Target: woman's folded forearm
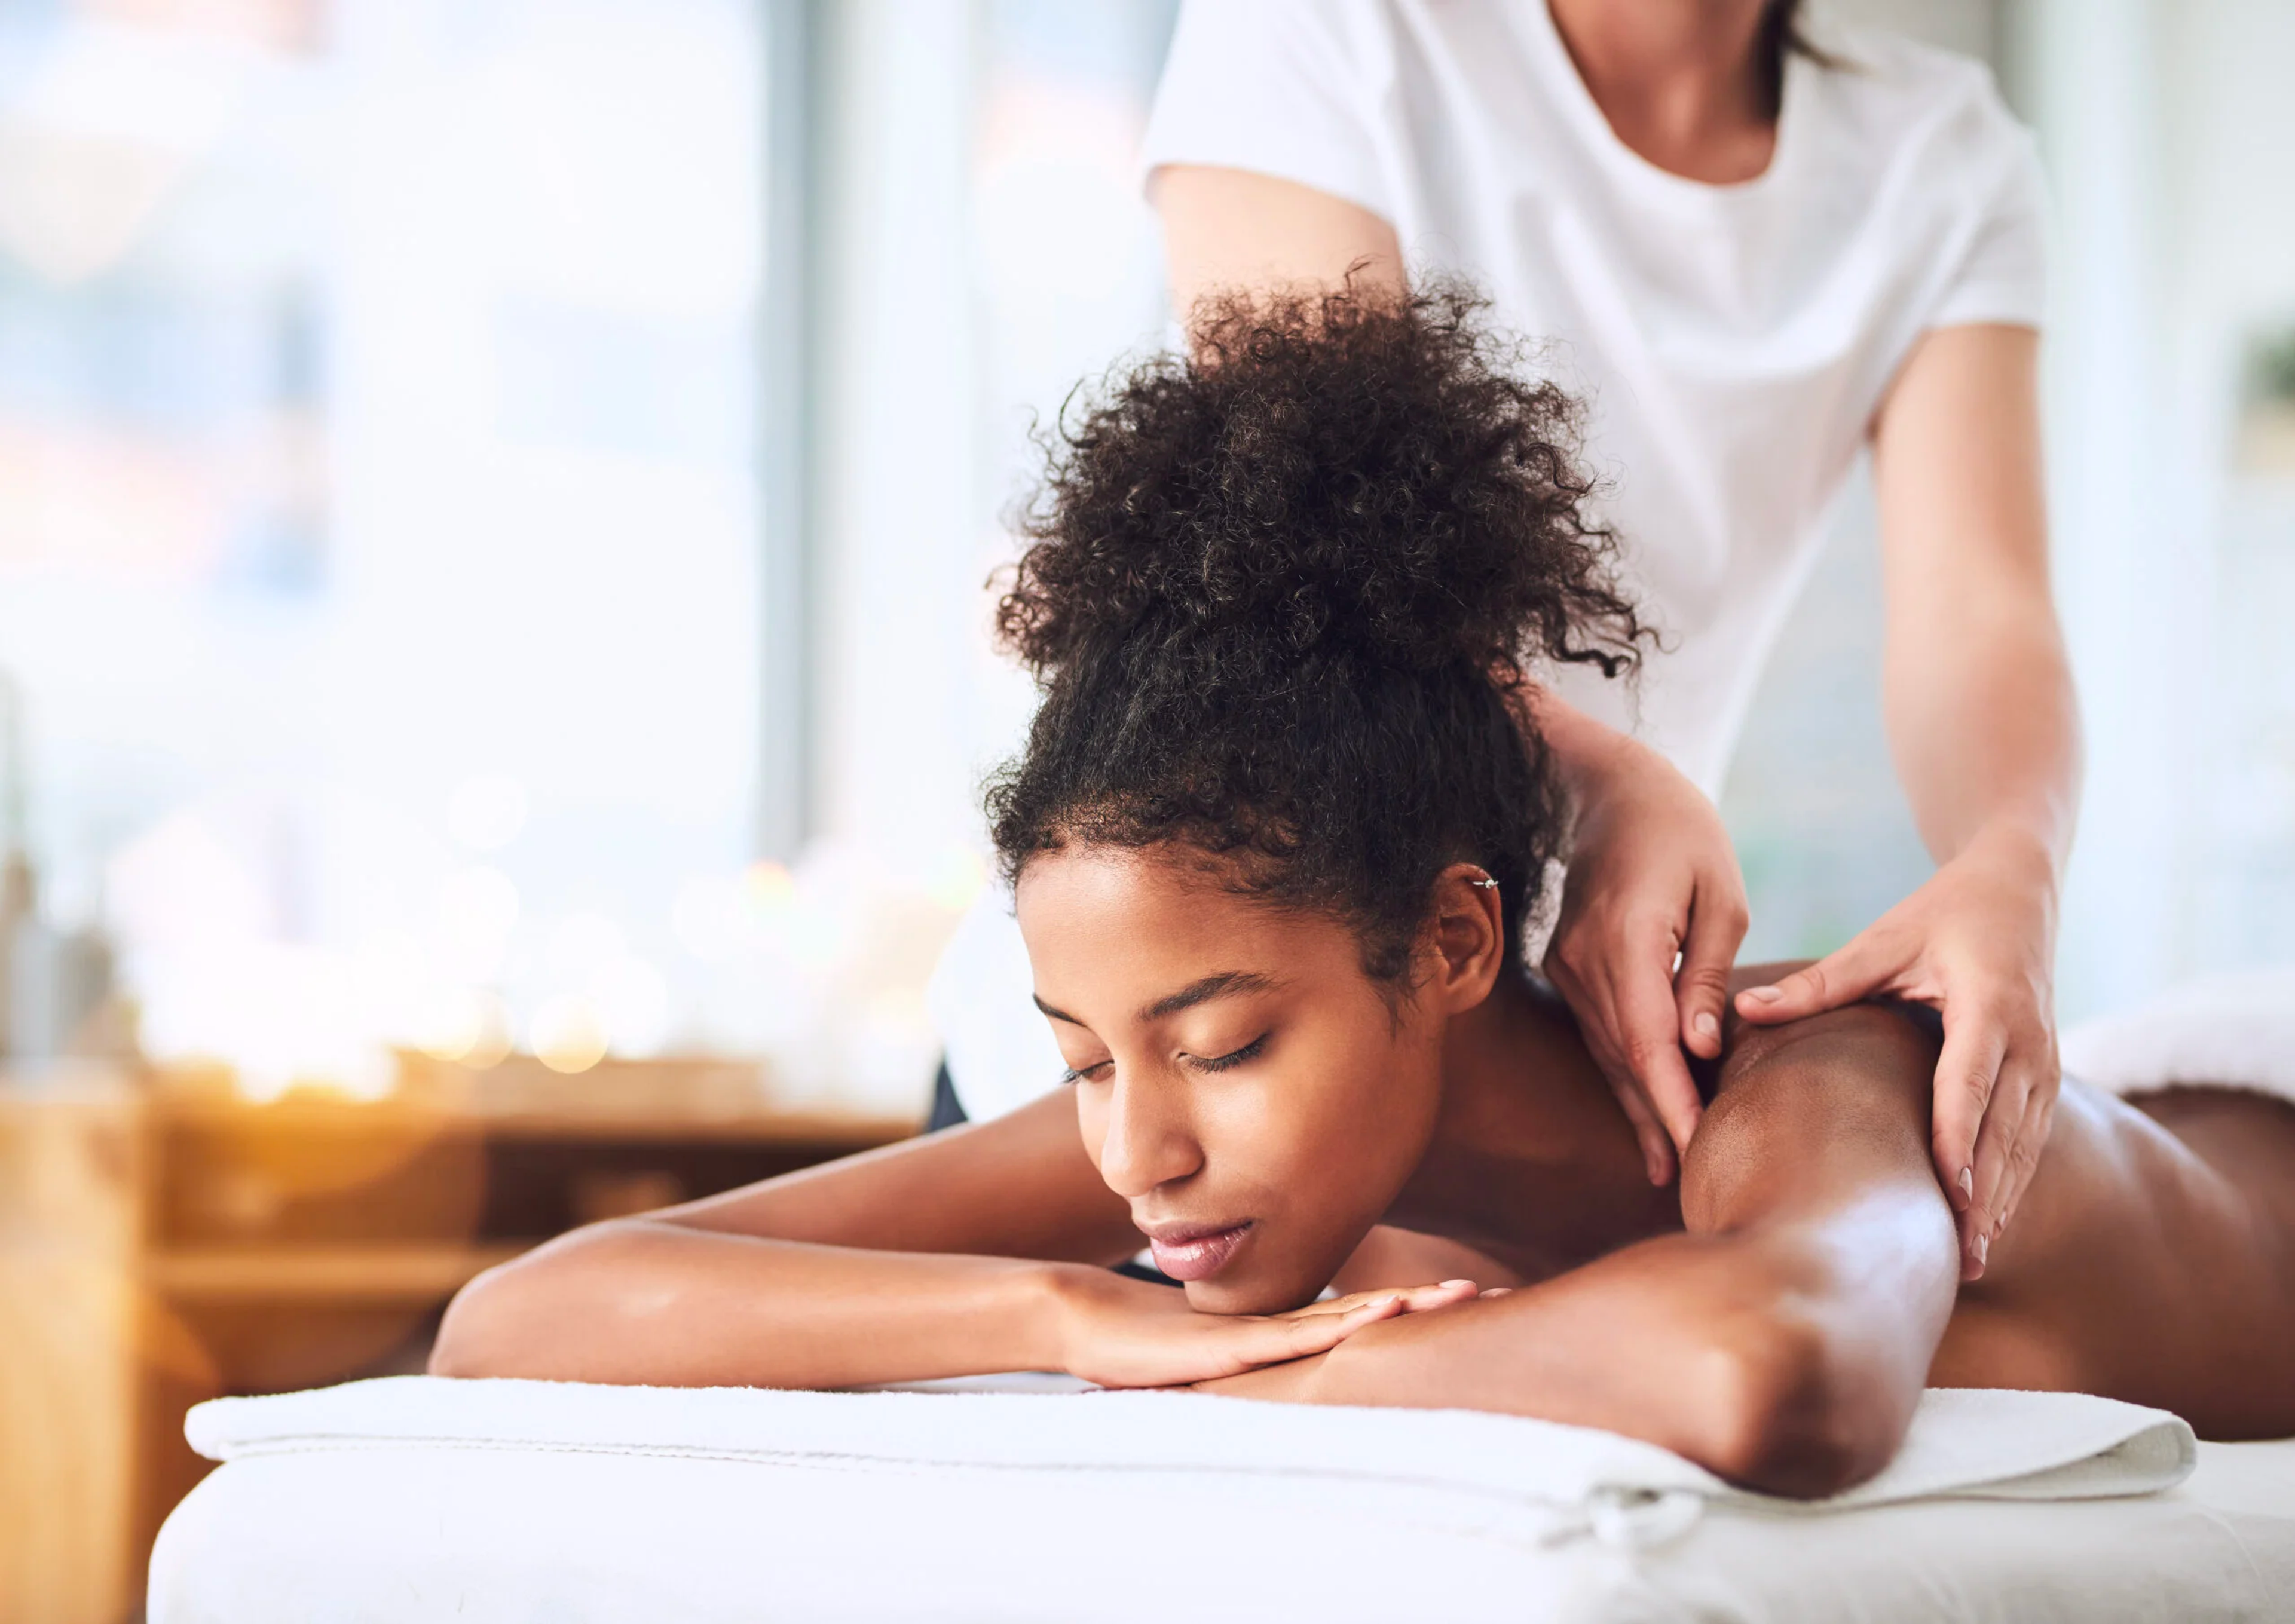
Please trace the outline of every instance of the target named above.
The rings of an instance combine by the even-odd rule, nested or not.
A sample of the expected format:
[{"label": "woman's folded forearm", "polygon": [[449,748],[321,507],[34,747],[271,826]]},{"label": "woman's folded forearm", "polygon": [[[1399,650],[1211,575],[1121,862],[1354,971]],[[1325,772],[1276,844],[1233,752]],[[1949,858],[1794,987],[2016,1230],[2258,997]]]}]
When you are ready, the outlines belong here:
[{"label": "woman's folded forearm", "polygon": [[431,1360],[435,1374],[668,1385],[743,1385],[822,1389],[1059,1366],[1058,1277],[1064,1265],[1007,1259],[890,1253],[770,1240],[636,1219],[581,1229],[473,1280],[449,1306]]},{"label": "woman's folded forearm", "polygon": [[1854,1338],[1803,1312],[1803,1285],[1756,1248],[1728,1238],[1680,1236],[1647,1242],[1532,1288],[1372,1326],[1287,1377],[1275,1371],[1212,1387],[1236,1394],[1339,1404],[1480,1409],[1600,1428],[1659,1443],[1738,1483],[1793,1496],[1831,1493],[1879,1469],[1900,1440],[1919,1383],[1917,1371],[1907,1384]]}]

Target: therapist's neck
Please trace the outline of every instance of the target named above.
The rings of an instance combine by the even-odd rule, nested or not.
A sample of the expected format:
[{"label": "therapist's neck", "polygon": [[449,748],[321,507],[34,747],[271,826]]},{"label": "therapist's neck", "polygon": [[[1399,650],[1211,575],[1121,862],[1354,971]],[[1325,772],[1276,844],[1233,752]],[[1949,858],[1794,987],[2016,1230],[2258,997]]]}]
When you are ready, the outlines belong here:
[{"label": "therapist's neck", "polygon": [[1750,179],[1765,170],[1774,149],[1775,122],[1764,75],[1755,55],[1767,0],[1548,0],[1556,29],[1589,90],[1621,141],[1657,166],[1693,179],[1720,184]]}]

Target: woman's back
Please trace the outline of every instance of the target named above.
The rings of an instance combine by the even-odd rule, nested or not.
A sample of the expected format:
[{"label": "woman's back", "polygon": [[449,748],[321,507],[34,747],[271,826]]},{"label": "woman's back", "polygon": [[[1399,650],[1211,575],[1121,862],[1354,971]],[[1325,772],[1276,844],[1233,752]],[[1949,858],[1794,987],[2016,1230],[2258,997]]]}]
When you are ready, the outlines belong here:
[{"label": "woman's back", "polygon": [[2188,1088],[2125,1101],[2068,1079],[2046,1154],[1983,1280],[1963,1288],[1929,1376],[1932,1385],[2046,1388],[2093,1391],[2177,1411],[2208,1438],[2280,1437],[2295,1431],[2295,1107],[2259,1094]]}]

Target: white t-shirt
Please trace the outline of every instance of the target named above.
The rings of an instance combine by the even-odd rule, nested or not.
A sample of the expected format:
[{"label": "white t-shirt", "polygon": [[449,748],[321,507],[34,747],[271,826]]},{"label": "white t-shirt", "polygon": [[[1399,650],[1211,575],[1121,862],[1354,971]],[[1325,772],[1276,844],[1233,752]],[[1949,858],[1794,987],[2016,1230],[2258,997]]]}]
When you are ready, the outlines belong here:
[{"label": "white t-shirt", "polygon": [[[2040,180],[2034,148],[1978,63],[1892,37],[1856,33],[1822,42],[1842,66],[1788,58],[1775,156],[1756,180],[1717,187],[1662,171],[1620,142],[1579,76],[1542,0],[1186,0],[1144,145],[1146,169],[1179,162],[1249,170],[1301,183],[1360,205],[1393,224],[1413,274],[1459,273],[1489,290],[1496,324],[1539,343],[1547,371],[1586,403],[1586,461],[1605,484],[1598,511],[1617,530],[1628,589],[1664,639],[1634,688],[1574,668],[1549,674],[1562,696],[1665,753],[1711,795],[1719,784],[1769,648],[1818,551],[1825,524],[1891,378],[1926,330],[1975,322],[2038,325],[2045,290]],[[960,1098],[984,1115],[1041,1092],[1058,1070],[1050,1042],[1025,999],[1025,959],[1000,898],[961,932],[934,991]]]}]

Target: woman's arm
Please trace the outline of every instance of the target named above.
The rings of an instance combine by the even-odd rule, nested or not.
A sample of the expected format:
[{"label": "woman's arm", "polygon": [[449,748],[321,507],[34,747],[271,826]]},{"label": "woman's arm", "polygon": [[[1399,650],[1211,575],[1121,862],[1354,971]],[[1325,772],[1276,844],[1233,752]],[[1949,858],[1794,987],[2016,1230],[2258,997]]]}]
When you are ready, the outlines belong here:
[{"label": "woman's arm", "polygon": [[743,1384],[816,1387],[1042,1367],[1049,1355],[1052,1272],[1041,1259],[1111,1262],[1139,1245],[1122,1207],[1094,1175],[1076,1138],[1071,1099],[1063,1093],[997,1122],[917,1139],[657,1213],[581,1228],[474,1280],[452,1302],[432,1356],[435,1372],[674,1385]]},{"label": "woman's arm", "polygon": [[1105,1269],[1142,1245],[1123,1202],[1105,1187],[1082,1149],[1072,1094],[1063,1090],[997,1122],[950,1130],[661,1212],[579,1228],[474,1280],[451,1303],[431,1359],[434,1374],[654,1384],[829,1388],[1025,1369],[1063,1370],[1112,1385],[1160,1385],[1199,1380],[1322,1351],[1357,1328],[1393,1313],[1458,1300],[1459,1287],[1376,1293],[1286,1318],[1227,1318],[1194,1313],[1180,1291],[1120,1277]]},{"label": "woman's arm", "polygon": [[1901,1012],[1868,1004],[1768,1032],[1736,1026],[1719,1093],[1684,1163],[1684,1233],[1640,1243],[1548,1282],[1367,1330],[1323,1356],[1211,1384],[1211,1391],[1335,1403],[1478,1408],[1605,1428],[1661,1443],[1733,1481],[1770,1492],[1812,1497],[1838,1491],[1879,1471],[1900,1444],[1955,1299],[1956,1258],[1951,1217],[1928,1164],[1924,1128],[1935,1044]]},{"label": "woman's arm", "polygon": [[1881,992],[1941,1009],[1948,1037],[1935,1078],[1932,1155],[1960,1208],[1966,1275],[1981,1275],[1990,1242],[2013,1212],[2045,1142],[2060,1080],[2054,1033],[2052,980],[2058,888],[2077,814],[2080,754],[2075,693],[2051,595],[2037,401],[2037,332],[1994,324],[1932,331],[1913,353],[1883,406],[1874,433],[1874,477],[1881,510],[1887,606],[1885,704],[1898,770],[1939,870],[1928,883],[1836,953],[1778,984],[1776,997],[1741,996],[1739,1009],[1753,1021],[1785,1021]]},{"label": "woman's arm", "polygon": [[[1701,1104],[1682,1050],[1710,1059],[1719,1053],[1726,980],[1748,923],[1744,885],[1727,833],[1710,801],[1658,754],[1546,694],[1540,695],[1536,718],[1577,816],[1570,881],[1544,967],[1584,1030],[1597,1061],[1636,1128],[1653,1183],[1667,1183],[1698,1123]],[[1172,302],[1183,317],[1207,293],[1355,282],[1401,290],[1406,275],[1394,228],[1361,207],[1294,182],[1237,169],[1172,164],[1156,171],[1151,192],[1164,227]]]}]

